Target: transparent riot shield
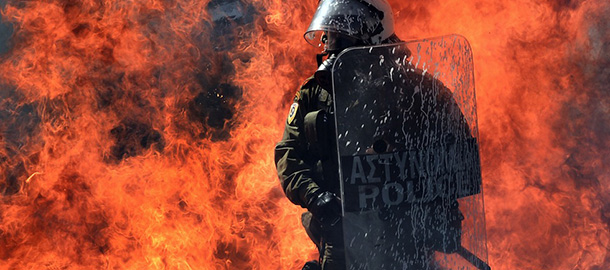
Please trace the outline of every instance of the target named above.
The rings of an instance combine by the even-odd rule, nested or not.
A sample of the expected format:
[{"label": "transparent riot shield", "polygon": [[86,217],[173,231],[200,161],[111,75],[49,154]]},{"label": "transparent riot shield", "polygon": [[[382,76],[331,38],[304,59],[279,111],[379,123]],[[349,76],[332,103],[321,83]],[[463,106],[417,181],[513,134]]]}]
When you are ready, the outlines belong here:
[{"label": "transparent riot shield", "polygon": [[339,54],[332,71],[334,106],[341,185],[341,198],[343,210],[343,227],[347,269],[488,269],[482,187],[481,180],[472,56],[468,42],[461,36],[452,35],[430,39],[380,46],[352,48]]}]

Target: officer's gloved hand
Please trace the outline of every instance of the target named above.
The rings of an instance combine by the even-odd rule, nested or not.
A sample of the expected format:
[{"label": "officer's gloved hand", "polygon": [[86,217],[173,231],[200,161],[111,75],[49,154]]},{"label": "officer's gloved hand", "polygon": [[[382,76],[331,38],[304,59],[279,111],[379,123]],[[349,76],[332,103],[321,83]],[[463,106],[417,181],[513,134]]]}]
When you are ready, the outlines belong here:
[{"label": "officer's gloved hand", "polygon": [[320,270],[321,268],[318,262],[316,261],[309,261],[308,260],[301,270]]},{"label": "officer's gloved hand", "polygon": [[313,217],[319,221],[323,225],[328,226],[332,226],[336,224],[339,220],[341,215],[341,210],[340,201],[338,197],[330,192],[326,191],[318,194],[311,199],[307,206],[308,211],[312,213]]}]

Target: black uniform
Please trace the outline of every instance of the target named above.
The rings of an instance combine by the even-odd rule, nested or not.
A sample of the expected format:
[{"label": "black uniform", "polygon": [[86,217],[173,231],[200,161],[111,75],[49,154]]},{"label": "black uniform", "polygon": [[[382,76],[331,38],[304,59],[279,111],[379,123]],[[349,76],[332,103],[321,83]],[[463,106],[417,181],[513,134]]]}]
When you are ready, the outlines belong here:
[{"label": "black uniform", "polygon": [[[315,79],[310,78],[301,87],[296,95],[287,120],[283,138],[277,145],[275,149],[275,158],[278,174],[284,191],[289,200],[296,204],[306,208],[321,193],[325,191],[340,195],[336,147],[333,132],[329,130],[327,134],[322,134],[316,143],[312,143],[306,122],[310,122],[310,115],[321,110],[332,115],[333,105],[332,94],[318,85]],[[426,130],[443,133],[453,129],[452,137],[463,138],[470,137],[470,132],[464,118],[452,97],[450,91],[430,76],[424,76],[419,72],[414,72],[409,74],[412,80],[422,87],[422,92],[413,95],[422,101],[417,106],[416,112],[440,110],[445,111],[440,118],[457,115],[456,119],[434,120],[434,116],[429,116],[428,120],[439,125]],[[309,235],[316,244],[320,250],[322,269],[345,269],[342,225],[340,221],[334,224],[322,224],[307,212],[303,217],[303,223]],[[446,232],[453,231],[455,237],[459,237],[461,216],[455,200],[447,202],[436,200],[419,206],[429,212],[448,211],[442,215],[445,225],[448,221],[454,229],[441,233],[446,236]],[[433,238],[426,241],[425,246],[438,246],[443,237],[432,230],[426,234]],[[427,250],[425,254],[431,255],[431,250],[427,248],[414,246],[408,253],[417,254],[416,250]],[[414,123],[408,125],[412,127],[422,126],[414,122],[420,121],[424,116],[411,119]],[[427,224],[441,223],[431,216],[431,220],[421,221]],[[422,258],[419,263],[423,265],[427,264],[428,258]],[[445,252],[453,252],[453,248],[449,251],[437,247],[433,249]],[[405,218],[409,219],[409,213],[398,213]],[[422,93],[435,93],[426,99]],[[448,134],[433,137],[446,138]],[[331,123],[326,123],[330,128],[335,126]],[[449,124],[454,126],[450,128],[444,125]],[[412,134],[418,134],[417,130]],[[330,121],[334,118],[329,116]]]},{"label": "black uniform", "polygon": [[[333,107],[332,94],[318,85],[316,79],[310,78],[301,86],[295,97],[288,116],[282,140],[276,145],[275,152],[276,166],[283,190],[290,201],[305,208],[322,192],[327,191],[339,195],[339,186],[336,150],[331,130],[327,130],[328,134],[319,136],[322,141],[314,142],[307,137],[305,124],[308,113],[314,113],[318,111],[322,111],[328,114],[332,114]],[[341,221],[330,224],[322,224],[316,218],[312,218],[311,213],[307,212],[303,216],[303,223],[309,235],[316,244],[320,250],[322,269],[344,269],[344,256],[342,239],[343,235]],[[327,121],[326,126],[330,128],[335,126]],[[328,117],[328,121],[332,121],[332,117]]]}]

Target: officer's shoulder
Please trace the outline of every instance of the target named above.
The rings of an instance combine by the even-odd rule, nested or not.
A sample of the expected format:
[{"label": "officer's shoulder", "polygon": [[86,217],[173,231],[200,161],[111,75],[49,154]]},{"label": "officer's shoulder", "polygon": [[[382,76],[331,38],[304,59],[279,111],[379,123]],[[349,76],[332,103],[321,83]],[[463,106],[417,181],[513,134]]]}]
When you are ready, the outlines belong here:
[{"label": "officer's shoulder", "polygon": [[322,93],[326,94],[330,93],[330,90],[326,89],[320,85],[316,79],[312,76],[306,80],[301,88],[309,92],[313,95],[318,95]]},{"label": "officer's shoulder", "polygon": [[424,87],[429,88],[433,86],[439,88],[446,88],[446,87],[442,81],[434,77],[433,74],[426,72],[423,70],[419,69],[415,69],[414,71],[407,73],[412,82],[416,83]]},{"label": "officer's shoulder", "polygon": [[301,85],[300,89],[302,90],[313,89],[311,88],[316,88],[317,84],[317,82],[313,76],[312,76],[308,78],[301,84]]},{"label": "officer's shoulder", "polygon": [[412,72],[408,73],[410,78],[415,85],[417,85],[426,91],[435,90],[434,92],[437,94],[437,98],[444,101],[449,101],[453,99],[453,94],[445,84],[440,80],[436,78],[431,74],[420,69],[417,69]]},{"label": "officer's shoulder", "polygon": [[317,96],[323,90],[313,76],[308,78],[301,84],[301,85],[297,94],[296,99],[301,99],[305,98],[309,99],[309,98]]}]

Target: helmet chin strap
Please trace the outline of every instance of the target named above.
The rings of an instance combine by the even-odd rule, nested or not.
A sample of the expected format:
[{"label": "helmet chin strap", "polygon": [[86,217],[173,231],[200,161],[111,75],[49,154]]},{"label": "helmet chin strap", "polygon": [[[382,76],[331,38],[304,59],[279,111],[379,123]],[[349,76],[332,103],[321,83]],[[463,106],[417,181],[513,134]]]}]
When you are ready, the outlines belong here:
[{"label": "helmet chin strap", "polygon": [[[318,66],[319,66],[315,73],[314,72],[314,77],[318,83],[321,87],[328,91],[332,91],[332,77],[331,70],[334,63],[337,58],[338,53],[334,52],[325,52],[317,55]],[[323,57],[328,55],[328,59],[324,60],[323,61]]]},{"label": "helmet chin strap", "polygon": [[317,65],[319,66],[323,63],[324,59],[324,57],[329,55],[330,54],[326,51],[325,51],[321,53],[316,55]]},{"label": "helmet chin strap", "polygon": [[[325,50],[321,53],[316,55],[317,64],[319,66],[316,72],[315,71],[314,77],[320,86],[328,91],[332,91],[332,76],[331,71],[332,67],[340,52],[347,48],[358,45],[358,40],[351,38],[345,37],[341,37],[337,35],[334,36],[329,40],[327,33],[322,37],[322,41],[325,45]],[[327,56],[326,60],[323,59]]]}]

